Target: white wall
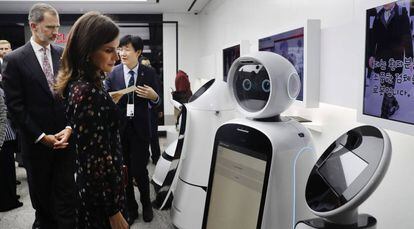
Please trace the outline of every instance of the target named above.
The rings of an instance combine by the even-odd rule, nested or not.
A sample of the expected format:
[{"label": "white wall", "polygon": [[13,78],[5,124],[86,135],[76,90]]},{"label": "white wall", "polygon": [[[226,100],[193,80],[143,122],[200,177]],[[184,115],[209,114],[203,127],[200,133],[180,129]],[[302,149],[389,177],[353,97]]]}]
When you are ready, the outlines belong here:
[{"label": "white wall", "polygon": [[[220,61],[221,50],[228,44],[234,44],[243,40],[249,40],[251,46],[249,51],[257,51],[257,39],[303,24],[306,19],[321,19],[321,53],[320,98],[321,104],[319,109],[306,109],[299,107],[293,107],[286,113],[299,115],[309,118],[322,125],[322,133],[312,132],[319,155],[335,139],[341,134],[349,129],[362,124],[356,122],[357,108],[360,102],[363,82],[364,43],[365,9],[384,4],[387,0],[239,0],[212,0],[200,15],[199,35],[188,40],[195,39],[199,40],[197,53],[188,50],[188,55],[195,59],[190,60],[195,64],[200,63],[200,59],[210,55],[220,60],[214,62],[216,77],[222,72]],[[414,198],[413,194],[414,186],[411,177],[414,172],[414,166],[411,165],[414,160],[414,137],[388,130],[393,146],[393,157],[388,173],[377,190],[360,208],[360,212],[368,213],[374,215],[379,222],[378,229],[401,228],[412,228],[411,218],[414,214]]]},{"label": "white wall", "polygon": [[[198,57],[200,40],[199,33],[199,23],[200,17],[190,14],[163,14],[163,21],[178,21],[178,41],[179,52],[178,61],[179,65],[178,68],[186,72],[189,76],[193,92],[195,91],[193,85],[196,84],[197,80],[195,76],[197,69],[197,62],[193,61]],[[173,107],[169,101],[171,94],[171,87],[175,90],[176,62],[176,28],[174,24],[164,24],[163,29],[163,35],[164,43],[163,41],[164,61],[164,111],[166,115],[173,115]]]}]

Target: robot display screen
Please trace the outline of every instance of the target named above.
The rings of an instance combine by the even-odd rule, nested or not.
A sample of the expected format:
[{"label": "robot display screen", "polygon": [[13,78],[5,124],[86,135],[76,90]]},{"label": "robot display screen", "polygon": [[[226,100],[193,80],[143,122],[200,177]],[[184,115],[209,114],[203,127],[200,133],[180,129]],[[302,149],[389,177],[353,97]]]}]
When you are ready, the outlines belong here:
[{"label": "robot display screen", "polygon": [[250,151],[248,153],[236,151],[219,144],[217,150],[217,155],[211,192],[207,221],[207,229],[215,229],[219,228],[234,229],[246,229],[257,228],[260,207],[266,168],[266,159],[264,155],[255,153]]},{"label": "robot display screen", "polygon": [[281,33],[275,35],[260,39],[259,42],[259,51],[268,51],[276,53],[286,58],[295,68],[299,76],[301,83],[302,87],[296,99],[302,101],[303,101],[303,89],[304,81],[303,83],[304,69],[304,27],[300,28]]},{"label": "robot display screen", "polygon": [[330,156],[319,169],[319,172],[329,184],[335,191],[338,196],[342,194],[352,183],[364,170],[368,165],[368,163],[358,156],[341,145],[340,148],[337,152],[331,154]]},{"label": "robot display screen", "polygon": [[235,73],[234,87],[236,91],[236,96],[239,101],[239,104],[246,110],[255,112],[260,110],[264,108],[269,98],[270,91],[271,87],[269,76],[267,71],[263,65],[259,64],[246,64],[239,67]]}]

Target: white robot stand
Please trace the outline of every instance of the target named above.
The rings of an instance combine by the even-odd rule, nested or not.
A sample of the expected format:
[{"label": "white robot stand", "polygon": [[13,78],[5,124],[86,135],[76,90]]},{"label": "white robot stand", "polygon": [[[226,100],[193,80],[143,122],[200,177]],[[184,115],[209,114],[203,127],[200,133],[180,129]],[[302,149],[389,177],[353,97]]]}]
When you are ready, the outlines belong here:
[{"label": "white robot stand", "polygon": [[279,55],[268,52],[258,52],[236,59],[230,68],[228,81],[230,92],[240,111],[247,118],[239,119],[234,119],[222,125],[215,134],[215,139],[202,227],[204,229],[215,229],[219,228],[234,229],[250,229],[254,228],[269,229],[292,229],[299,220],[304,219],[311,215],[304,198],[306,180],[316,160],[316,156],[309,131],[297,121],[280,116],[291,104],[299,93],[300,85],[298,74],[289,61]]},{"label": "white robot stand", "polygon": [[361,204],[372,194],[383,178],[389,165],[391,157],[391,144],[388,135],[384,131],[372,126],[362,126],[353,129],[342,135],[333,143],[328,148],[323,154],[313,168],[308,180],[306,188],[306,201],[313,213],[322,218],[317,218],[301,221],[296,225],[296,229],[376,229],[376,219],[370,215],[364,214],[359,215],[357,208]]}]

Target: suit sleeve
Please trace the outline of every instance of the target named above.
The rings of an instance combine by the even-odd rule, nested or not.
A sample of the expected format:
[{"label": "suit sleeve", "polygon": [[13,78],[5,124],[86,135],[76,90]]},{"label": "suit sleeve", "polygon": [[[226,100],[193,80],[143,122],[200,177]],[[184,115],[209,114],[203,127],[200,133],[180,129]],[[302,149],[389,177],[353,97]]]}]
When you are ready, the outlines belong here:
[{"label": "suit sleeve", "polygon": [[7,55],[9,56],[5,56],[3,64],[3,74],[2,74],[7,106],[12,119],[17,125],[21,129],[29,133],[32,137],[33,143],[43,132],[36,122],[32,118],[28,113],[26,109],[24,98],[25,97],[23,83],[24,80],[19,68],[18,67],[18,62],[14,55],[13,56]]},{"label": "suit sleeve", "polygon": [[155,101],[150,100],[151,106],[155,107],[161,104],[161,100],[159,90],[160,87],[158,83],[156,78],[157,76],[154,69],[150,68],[148,68],[148,72],[150,76],[150,81],[151,85],[148,85],[153,88],[153,90],[157,93],[158,97],[159,98]]},{"label": "suit sleeve", "polygon": [[368,41],[369,43],[367,52],[368,56],[368,58],[371,57],[376,57],[377,51],[378,36],[379,38],[381,35],[380,33],[379,35],[378,27],[380,26],[379,23],[381,23],[379,13],[376,15],[374,20],[372,30],[370,33],[370,38]]},{"label": "suit sleeve", "polygon": [[409,58],[410,56],[412,59],[413,55],[413,49],[411,32],[410,28],[410,24],[408,14],[406,8],[403,8],[402,11],[402,18],[403,16],[401,28],[403,29],[402,40],[403,45],[404,47],[405,57]]}]

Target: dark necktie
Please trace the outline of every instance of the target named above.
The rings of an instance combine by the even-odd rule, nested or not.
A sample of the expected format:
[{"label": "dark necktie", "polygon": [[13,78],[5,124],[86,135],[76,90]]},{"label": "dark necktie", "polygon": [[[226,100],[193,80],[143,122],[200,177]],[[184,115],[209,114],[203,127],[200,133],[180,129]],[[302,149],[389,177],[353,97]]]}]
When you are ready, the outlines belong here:
[{"label": "dark necktie", "polygon": [[[130,76],[131,76],[129,80],[127,88],[128,87],[129,87],[133,86],[135,82],[134,77],[135,72],[131,70],[132,71],[129,71]],[[134,92],[130,92],[128,95],[128,103],[133,103],[133,96]]]}]

